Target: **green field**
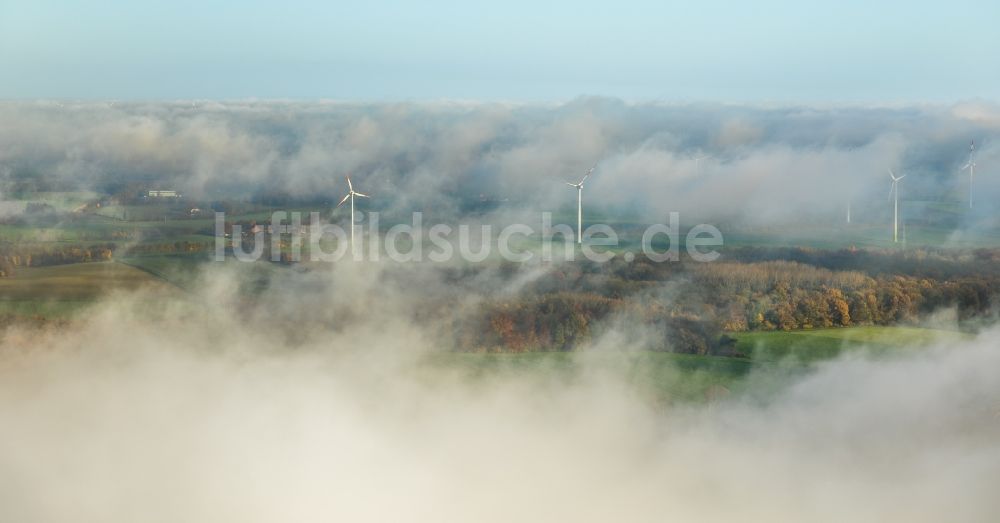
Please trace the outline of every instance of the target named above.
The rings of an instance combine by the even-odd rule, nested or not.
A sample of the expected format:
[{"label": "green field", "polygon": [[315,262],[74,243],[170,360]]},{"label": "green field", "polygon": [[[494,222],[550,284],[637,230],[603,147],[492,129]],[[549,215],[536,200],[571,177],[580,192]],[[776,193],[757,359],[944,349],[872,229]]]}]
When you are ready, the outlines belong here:
[{"label": "green field", "polygon": [[515,354],[441,353],[431,356],[428,362],[435,370],[450,369],[471,380],[483,380],[491,377],[516,375],[528,384],[574,383],[583,380],[615,380],[623,378],[643,394],[656,401],[701,401],[717,398],[739,390],[742,379],[757,367],[749,359],[727,358],[644,351],[634,352],[531,352]]},{"label": "green field", "polygon": [[45,267],[21,268],[12,277],[0,278],[0,311],[24,315],[47,315],[58,316],[73,312],[93,302],[101,296],[117,290],[133,290],[142,287],[165,293],[177,293],[176,287],[149,273],[117,262],[96,262]]},{"label": "green field", "polygon": [[785,332],[758,332],[737,334],[737,348],[749,356],[745,358],[704,356],[658,352],[542,352],[486,354],[449,353],[437,354],[428,359],[435,369],[452,369],[471,379],[481,379],[499,375],[517,374],[532,383],[544,383],[553,380],[571,383],[575,381],[606,376],[622,377],[639,391],[657,401],[706,401],[742,393],[752,384],[756,393],[777,389],[809,371],[813,363],[835,357],[848,351],[862,351],[873,356],[894,351],[914,350],[934,343],[961,341],[971,336],[958,332],[914,327],[854,327],[848,328]]},{"label": "green field", "polygon": [[205,253],[194,253],[190,254],[173,254],[134,256],[118,259],[120,263],[133,267],[182,288],[188,289],[197,279],[199,270],[204,263],[208,262],[210,258]]},{"label": "green field", "polygon": [[737,350],[749,356],[756,362],[776,361],[789,358],[805,362],[820,360],[835,357],[845,351],[863,349],[876,353],[930,345],[937,342],[946,343],[969,339],[971,335],[955,331],[915,327],[893,326],[866,326],[862,327],[834,328],[796,331],[776,331],[743,333],[737,334]]}]

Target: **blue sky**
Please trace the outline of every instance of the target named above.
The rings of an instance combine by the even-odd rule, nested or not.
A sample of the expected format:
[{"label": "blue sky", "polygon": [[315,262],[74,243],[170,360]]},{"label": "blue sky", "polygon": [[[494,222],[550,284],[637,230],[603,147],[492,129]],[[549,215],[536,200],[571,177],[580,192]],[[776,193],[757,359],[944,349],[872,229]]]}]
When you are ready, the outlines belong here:
[{"label": "blue sky", "polygon": [[812,2],[775,0],[732,2],[494,2],[485,8],[469,2],[330,2],[291,0],[279,2],[241,1],[109,1],[75,2],[0,0],[0,98],[336,98],[356,100],[401,100],[452,98],[506,100],[564,100],[583,95],[613,96],[633,100],[764,102],[936,102],[975,98],[1000,100],[1000,1],[911,2],[877,1]]}]

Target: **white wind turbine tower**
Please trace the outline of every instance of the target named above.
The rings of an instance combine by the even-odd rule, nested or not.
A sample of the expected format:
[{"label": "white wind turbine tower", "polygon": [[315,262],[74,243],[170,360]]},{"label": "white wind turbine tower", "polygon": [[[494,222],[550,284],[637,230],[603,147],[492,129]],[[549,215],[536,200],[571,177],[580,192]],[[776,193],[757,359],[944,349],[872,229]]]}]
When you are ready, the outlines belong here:
[{"label": "white wind turbine tower", "polygon": [[354,243],[355,223],[355,205],[354,200],[355,196],[366,198],[370,198],[369,196],[354,190],[349,175],[346,178],[349,188],[349,193],[338,203],[337,208],[343,204],[350,198],[351,210],[351,218],[350,222],[351,228],[351,245],[353,250]]},{"label": "white wind turbine tower", "polygon": [[974,159],[974,140],[970,142],[969,154],[969,158],[967,162],[960,170],[969,170],[969,208],[973,208],[973,180],[975,167],[976,165]]},{"label": "white wind turbine tower", "polygon": [[591,167],[579,183],[566,182],[567,185],[577,188],[578,196],[578,216],[577,239],[577,244],[582,244],[582,191],[585,180],[587,179],[596,167],[596,163],[593,168]]},{"label": "white wind turbine tower", "polygon": [[892,183],[890,191],[890,196],[894,201],[894,210],[893,233],[893,243],[898,242],[898,213],[899,193],[899,189],[898,185],[899,181],[905,178],[905,174],[901,176],[897,177],[890,168],[888,171],[892,179]]}]

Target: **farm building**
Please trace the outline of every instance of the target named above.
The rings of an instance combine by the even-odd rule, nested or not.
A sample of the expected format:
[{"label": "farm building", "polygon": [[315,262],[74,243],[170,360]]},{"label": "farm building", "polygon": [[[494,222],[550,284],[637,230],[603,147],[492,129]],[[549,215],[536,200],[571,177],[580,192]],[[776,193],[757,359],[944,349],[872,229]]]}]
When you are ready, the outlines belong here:
[{"label": "farm building", "polygon": [[147,198],[180,198],[181,196],[177,191],[173,190],[148,190],[147,193]]}]

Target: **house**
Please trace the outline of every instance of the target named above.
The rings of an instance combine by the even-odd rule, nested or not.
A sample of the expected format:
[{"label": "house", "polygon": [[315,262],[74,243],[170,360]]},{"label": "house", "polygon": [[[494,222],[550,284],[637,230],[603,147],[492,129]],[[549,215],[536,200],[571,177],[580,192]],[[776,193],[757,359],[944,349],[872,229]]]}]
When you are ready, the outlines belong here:
[{"label": "house", "polygon": [[173,190],[148,190],[146,196],[148,198],[180,198],[181,196],[177,191]]}]

